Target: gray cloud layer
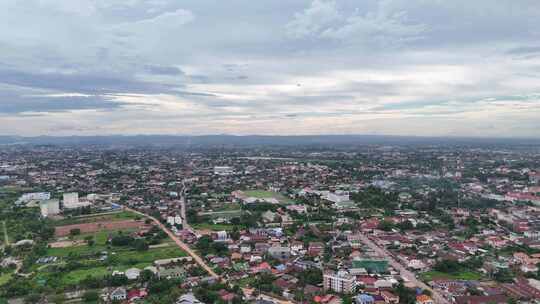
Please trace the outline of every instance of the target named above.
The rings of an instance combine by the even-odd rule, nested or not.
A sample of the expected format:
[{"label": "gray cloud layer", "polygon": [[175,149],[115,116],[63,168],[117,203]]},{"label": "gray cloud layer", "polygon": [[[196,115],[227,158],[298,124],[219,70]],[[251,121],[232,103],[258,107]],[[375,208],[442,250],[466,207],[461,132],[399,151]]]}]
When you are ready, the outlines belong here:
[{"label": "gray cloud layer", "polygon": [[0,119],[6,134],[88,134],[149,133],[188,134],[226,133],[245,134],[385,133],[390,134],[507,136],[540,136],[540,98],[537,79],[540,75],[540,2],[533,0],[474,1],[376,0],[223,1],[123,0],[4,0],[0,4]]}]

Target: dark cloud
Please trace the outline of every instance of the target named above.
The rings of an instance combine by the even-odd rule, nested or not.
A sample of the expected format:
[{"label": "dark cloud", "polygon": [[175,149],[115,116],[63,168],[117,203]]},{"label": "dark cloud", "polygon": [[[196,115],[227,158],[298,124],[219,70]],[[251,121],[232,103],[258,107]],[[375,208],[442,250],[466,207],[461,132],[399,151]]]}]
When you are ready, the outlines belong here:
[{"label": "dark cloud", "polygon": [[110,110],[117,109],[127,104],[110,100],[102,96],[92,96],[84,97],[78,96],[54,97],[42,96],[38,97],[32,96],[22,96],[5,92],[0,94],[0,113],[5,114],[19,114],[27,112],[41,113],[48,112],[63,112],[75,110]]},{"label": "dark cloud", "polygon": [[522,55],[539,54],[540,52],[540,46],[524,46],[522,47],[514,48],[507,51],[506,53],[512,55]]},{"label": "dark cloud", "polygon": [[171,75],[173,76],[182,75],[186,74],[179,68],[174,66],[170,66],[150,65],[146,65],[145,68],[146,71],[153,74],[164,75]]},{"label": "dark cloud", "polygon": [[157,83],[146,81],[141,81],[129,76],[118,74],[113,74],[109,71],[86,73],[34,73],[11,69],[0,69],[0,83],[18,86],[62,91],[63,92],[73,92],[89,94],[118,93],[156,93],[169,92],[174,86],[169,84]]}]

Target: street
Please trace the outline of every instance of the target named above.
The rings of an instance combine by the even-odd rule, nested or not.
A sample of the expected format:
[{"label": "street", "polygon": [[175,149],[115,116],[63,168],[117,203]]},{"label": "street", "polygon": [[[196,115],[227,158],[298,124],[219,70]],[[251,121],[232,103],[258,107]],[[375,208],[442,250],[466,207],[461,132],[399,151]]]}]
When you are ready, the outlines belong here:
[{"label": "street", "polygon": [[385,257],[389,261],[390,265],[400,272],[401,276],[407,280],[413,283],[418,287],[431,292],[433,300],[438,304],[451,304],[451,302],[442,296],[440,293],[433,289],[423,282],[417,279],[414,273],[408,270],[401,264],[395,260],[389,252],[385,249],[380,247],[372,241],[364,234],[360,234],[362,242],[372,249],[374,251],[381,256]]}]

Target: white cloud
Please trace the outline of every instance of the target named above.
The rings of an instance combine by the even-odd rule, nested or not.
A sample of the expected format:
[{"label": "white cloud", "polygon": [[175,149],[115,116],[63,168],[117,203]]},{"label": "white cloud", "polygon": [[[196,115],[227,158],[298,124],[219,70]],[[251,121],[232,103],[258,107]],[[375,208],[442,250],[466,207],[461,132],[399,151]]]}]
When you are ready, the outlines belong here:
[{"label": "white cloud", "polygon": [[348,42],[378,43],[382,46],[394,45],[413,40],[420,39],[427,29],[426,25],[414,22],[409,19],[406,10],[395,10],[389,4],[388,0],[383,0],[377,3],[376,8],[372,11],[363,12],[358,9],[351,13],[339,11],[336,1],[314,0],[309,7],[302,12],[294,15],[294,19],[286,25],[286,29],[290,37],[298,39],[311,38],[333,39]]},{"label": "white cloud", "polygon": [[286,26],[289,35],[294,38],[305,38],[318,35],[326,28],[343,18],[337,8],[337,5],[335,1],[315,0],[311,4],[311,6],[301,13],[296,13],[293,20]]}]

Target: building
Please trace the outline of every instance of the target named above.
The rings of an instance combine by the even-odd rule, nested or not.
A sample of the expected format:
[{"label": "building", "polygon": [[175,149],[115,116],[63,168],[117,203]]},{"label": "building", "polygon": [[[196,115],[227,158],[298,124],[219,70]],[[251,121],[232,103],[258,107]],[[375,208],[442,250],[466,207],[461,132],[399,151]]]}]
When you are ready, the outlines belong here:
[{"label": "building", "polygon": [[202,304],[202,302],[195,298],[195,297],[192,293],[188,293],[188,294],[183,295],[177,300],[175,304]]},{"label": "building", "polygon": [[26,193],[21,196],[15,203],[15,204],[19,205],[27,203],[33,201],[37,201],[48,200],[51,198],[51,194],[48,192],[35,192],[33,193]]},{"label": "building", "polygon": [[375,303],[375,300],[373,296],[368,294],[359,294],[355,299],[355,303],[358,304],[371,304]]},{"label": "building", "polygon": [[416,303],[419,304],[435,304],[435,303],[431,297],[427,295],[421,294],[423,295],[418,295],[416,298]]},{"label": "building", "polygon": [[285,260],[289,258],[290,256],[290,249],[289,247],[273,246],[275,247],[270,247],[268,250],[268,254],[274,258],[277,259],[281,260]]},{"label": "building", "polygon": [[60,213],[60,207],[59,200],[57,199],[48,199],[40,202],[41,217],[45,217],[57,215]]},{"label": "building", "polygon": [[539,184],[540,182],[540,172],[530,172],[529,175],[529,179],[531,183],[535,184]]},{"label": "building", "polygon": [[214,174],[217,175],[225,176],[234,174],[234,168],[227,166],[215,166],[214,169]]},{"label": "building", "polygon": [[346,271],[342,270],[335,272],[330,270],[326,270],[323,275],[323,287],[325,291],[331,290],[337,293],[341,293],[348,294],[354,292],[355,286],[355,278]]},{"label": "building", "polygon": [[332,192],[328,192],[323,198],[331,202],[336,203],[340,203],[345,202],[350,200],[349,195],[347,192],[339,192],[337,191],[333,193]]},{"label": "building", "polygon": [[127,292],[125,288],[121,287],[119,287],[115,289],[110,293],[110,297],[109,295],[111,301],[121,301],[126,300],[127,296]]},{"label": "building", "polygon": [[126,277],[130,280],[135,280],[139,278],[141,272],[140,269],[136,268],[129,268],[131,269],[127,269],[125,272]]},{"label": "building", "polygon": [[73,192],[71,193],[64,193],[63,196],[63,204],[64,208],[70,209],[71,208],[77,208],[79,204],[79,197],[77,192]]},{"label": "building", "polygon": [[167,223],[172,226],[179,225],[183,224],[182,223],[182,218],[178,215],[174,215],[176,216],[168,216],[167,219]]}]

